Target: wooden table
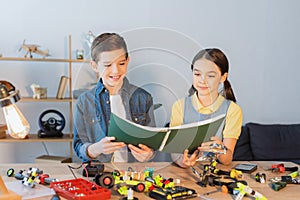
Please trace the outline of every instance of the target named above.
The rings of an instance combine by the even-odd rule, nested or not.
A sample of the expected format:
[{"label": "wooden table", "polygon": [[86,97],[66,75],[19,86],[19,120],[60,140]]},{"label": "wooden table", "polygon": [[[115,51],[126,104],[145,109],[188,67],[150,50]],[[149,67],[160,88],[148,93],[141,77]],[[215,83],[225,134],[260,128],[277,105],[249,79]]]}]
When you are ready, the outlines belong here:
[{"label": "wooden table", "polygon": [[[217,192],[207,195],[206,193],[217,190],[215,186],[201,187],[195,183],[199,180],[193,173],[191,169],[183,169],[169,163],[156,163],[124,163],[120,164],[105,163],[105,171],[112,171],[113,169],[126,170],[130,167],[136,171],[142,171],[147,167],[154,168],[154,175],[159,174],[166,178],[180,179],[180,185],[190,188],[195,189],[198,195],[199,196],[193,199],[226,199],[230,200],[234,199],[234,196],[229,194],[225,194],[221,192]],[[271,187],[269,179],[286,175],[291,172],[279,173],[275,173],[264,170],[268,168],[273,164],[278,164],[283,162],[269,161],[250,161],[258,165],[258,169],[251,174],[244,174],[243,180],[247,181],[249,186],[256,191],[262,194],[269,199],[300,199],[300,185],[288,184],[286,187],[279,191],[274,191]],[[78,163],[60,164],[44,163],[32,163],[28,164],[0,164],[0,173],[5,183],[17,180],[11,177],[7,177],[6,173],[9,168],[13,168],[17,171],[23,169],[27,170],[31,167],[35,167],[41,169],[51,177],[59,179],[60,181],[72,179],[74,178],[68,166],[77,167],[81,165]],[[267,179],[267,183],[260,183],[256,182],[254,177],[257,172],[266,173]],[[230,166],[218,165],[218,169],[228,170],[238,163],[250,163],[248,162],[233,162]],[[143,193],[134,192],[134,196],[140,199],[152,199]],[[112,194],[111,199],[120,199],[121,197],[118,192],[112,189]],[[78,178],[82,178],[82,167],[81,169],[73,170],[75,174]],[[287,167],[292,167],[297,165],[288,161],[283,164]],[[246,196],[242,199],[256,199],[250,196]],[[196,166],[195,168],[200,172],[202,171]],[[92,177],[88,179],[92,181]]]}]

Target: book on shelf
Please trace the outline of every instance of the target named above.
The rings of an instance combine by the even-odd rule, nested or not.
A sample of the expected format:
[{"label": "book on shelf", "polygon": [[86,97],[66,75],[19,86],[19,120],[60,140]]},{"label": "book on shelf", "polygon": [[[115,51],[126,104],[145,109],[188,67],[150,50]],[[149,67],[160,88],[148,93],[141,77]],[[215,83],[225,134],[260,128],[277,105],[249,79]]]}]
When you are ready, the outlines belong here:
[{"label": "book on shelf", "polygon": [[69,77],[65,76],[61,76],[58,88],[56,97],[57,99],[61,99],[65,98],[66,89],[69,81]]},{"label": "book on shelf", "polygon": [[143,126],[130,121],[126,119],[121,118],[113,113],[111,113],[109,129],[108,130],[108,136],[114,136],[116,139],[116,141],[124,142],[127,144],[134,144],[132,145],[144,144],[151,148],[155,150],[164,152],[169,153],[183,153],[186,148],[191,153],[196,150],[201,143],[209,141],[212,136],[216,135],[219,129],[225,118],[225,114],[206,120],[179,126],[169,127],[155,127]]}]

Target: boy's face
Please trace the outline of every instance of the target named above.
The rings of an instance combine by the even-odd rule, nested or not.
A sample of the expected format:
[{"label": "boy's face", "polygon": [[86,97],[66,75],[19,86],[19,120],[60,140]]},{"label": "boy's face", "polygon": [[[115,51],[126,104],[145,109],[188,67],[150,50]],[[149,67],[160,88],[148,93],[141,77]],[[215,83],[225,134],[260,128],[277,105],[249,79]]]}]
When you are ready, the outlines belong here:
[{"label": "boy's face", "polygon": [[125,52],[124,49],[117,49],[117,50],[102,52],[99,56],[99,60],[97,64],[95,63],[100,76],[102,79],[105,86],[110,92],[112,94],[111,90],[114,93],[119,91],[119,90],[122,86],[124,77],[126,76],[128,64],[129,62],[129,56],[126,60]]}]

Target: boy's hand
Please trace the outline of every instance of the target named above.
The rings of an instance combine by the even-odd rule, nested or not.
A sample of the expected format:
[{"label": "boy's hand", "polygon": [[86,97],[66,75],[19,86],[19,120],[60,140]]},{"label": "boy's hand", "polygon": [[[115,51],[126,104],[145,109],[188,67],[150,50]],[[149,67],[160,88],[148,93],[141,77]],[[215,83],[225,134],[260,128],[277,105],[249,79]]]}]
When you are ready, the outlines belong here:
[{"label": "boy's hand", "polygon": [[131,151],[133,155],[139,162],[143,162],[147,161],[152,157],[154,153],[152,149],[145,145],[141,144],[137,145],[139,146],[139,148],[131,144],[129,144],[128,147]]},{"label": "boy's hand", "polygon": [[87,150],[88,155],[92,158],[96,158],[97,157],[101,154],[110,154],[123,147],[126,146],[124,142],[113,142],[115,139],[115,137],[106,137],[100,140],[100,141],[93,144],[88,147]]}]

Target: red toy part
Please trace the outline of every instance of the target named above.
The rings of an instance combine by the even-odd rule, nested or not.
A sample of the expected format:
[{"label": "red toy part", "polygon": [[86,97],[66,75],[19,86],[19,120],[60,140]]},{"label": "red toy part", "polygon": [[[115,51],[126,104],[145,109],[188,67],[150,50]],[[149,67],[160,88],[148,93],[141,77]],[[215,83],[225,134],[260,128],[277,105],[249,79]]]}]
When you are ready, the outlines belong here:
[{"label": "red toy part", "polygon": [[282,163],[280,164],[274,165],[273,164],[271,168],[272,172],[278,172],[283,173],[285,170],[284,164]]},{"label": "red toy part", "polygon": [[46,184],[45,179],[50,177],[49,176],[48,174],[41,174],[40,176],[39,174],[39,179],[41,184]]},{"label": "red toy part", "polygon": [[145,189],[145,184],[141,183],[138,183],[135,187],[134,185],[134,190],[138,192],[143,192]]},{"label": "red toy part", "polygon": [[68,180],[56,182],[51,182],[50,187],[54,189],[57,194],[67,199],[82,200],[86,200],[97,199],[103,200],[110,199],[111,195],[111,194],[110,190],[101,187],[94,183],[81,178],[77,178],[77,179]]},{"label": "red toy part", "polygon": [[38,176],[36,180],[36,182],[41,183],[39,184],[44,184],[44,185],[48,184],[48,186],[51,182],[55,182],[59,181],[55,178],[50,178],[48,174],[42,174],[38,175]]},{"label": "red toy part", "polygon": [[167,185],[167,183],[168,185],[171,181],[168,179],[164,181],[163,184]]},{"label": "red toy part", "polygon": [[155,189],[155,187],[153,183],[149,188],[148,190],[151,191]]}]

